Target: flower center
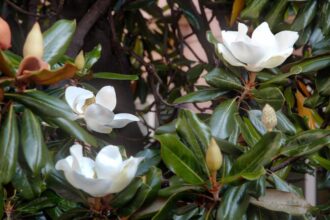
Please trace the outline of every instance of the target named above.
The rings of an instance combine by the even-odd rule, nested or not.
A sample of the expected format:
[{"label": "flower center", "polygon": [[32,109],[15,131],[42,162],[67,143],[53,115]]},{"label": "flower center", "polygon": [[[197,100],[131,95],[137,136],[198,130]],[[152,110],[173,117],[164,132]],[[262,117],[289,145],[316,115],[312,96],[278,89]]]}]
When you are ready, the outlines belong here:
[{"label": "flower center", "polygon": [[96,101],[95,97],[91,97],[93,98],[86,99],[84,104],[82,108],[83,112],[85,112],[86,108],[90,105],[95,103]]}]

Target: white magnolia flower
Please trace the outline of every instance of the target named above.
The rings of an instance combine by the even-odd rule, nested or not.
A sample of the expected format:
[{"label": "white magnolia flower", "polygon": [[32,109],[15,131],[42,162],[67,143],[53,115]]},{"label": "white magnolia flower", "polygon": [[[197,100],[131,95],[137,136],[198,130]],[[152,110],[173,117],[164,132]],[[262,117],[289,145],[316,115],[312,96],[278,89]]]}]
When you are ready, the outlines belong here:
[{"label": "white magnolia flower", "polygon": [[92,92],[85,89],[73,86],[69,86],[65,92],[65,98],[68,104],[79,117],[84,118],[88,128],[97,132],[104,133],[110,133],[112,130],[112,128],[121,128],[125,126],[129,123],[135,121],[139,121],[139,118],[132,114],[124,113],[114,114],[113,111],[116,105],[116,94],[114,88],[111,86],[106,86],[102,88],[95,96]]},{"label": "white magnolia flower", "polygon": [[83,156],[82,145],[76,144],[70,148],[70,156],[60,160],[56,164],[55,169],[64,171],[65,178],[75,187],[84,191],[94,197],[102,197],[112,193],[117,193],[123,190],[132,180],[135,176],[139,163],[144,159],[131,157],[123,162],[118,146],[109,145],[103,148],[97,155],[95,161],[90,158]]},{"label": "white magnolia flower", "polygon": [[251,37],[247,36],[248,28],[245,24],[239,23],[238,26],[238,31],[222,31],[222,35],[223,43],[218,43],[218,48],[219,52],[227,62],[234,66],[241,66],[250,71],[257,72],[265,68],[273,68],[283,63],[293,52],[293,46],[299,37],[297,32],[291,31],[282,31],[274,35],[269,28],[268,23],[264,22],[254,30]]}]

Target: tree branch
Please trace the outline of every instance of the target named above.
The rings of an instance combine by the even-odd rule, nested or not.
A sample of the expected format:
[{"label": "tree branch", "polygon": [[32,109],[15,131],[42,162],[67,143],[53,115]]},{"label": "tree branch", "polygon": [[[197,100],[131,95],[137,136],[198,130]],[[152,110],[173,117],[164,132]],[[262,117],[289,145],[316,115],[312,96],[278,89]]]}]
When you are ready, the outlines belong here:
[{"label": "tree branch", "polygon": [[77,28],[77,29],[74,35],[73,40],[70,46],[67,54],[72,57],[74,57],[81,49],[84,43],[84,39],[87,34],[101,16],[106,13],[111,4],[111,0],[97,0],[91,7],[89,10],[79,22]]}]

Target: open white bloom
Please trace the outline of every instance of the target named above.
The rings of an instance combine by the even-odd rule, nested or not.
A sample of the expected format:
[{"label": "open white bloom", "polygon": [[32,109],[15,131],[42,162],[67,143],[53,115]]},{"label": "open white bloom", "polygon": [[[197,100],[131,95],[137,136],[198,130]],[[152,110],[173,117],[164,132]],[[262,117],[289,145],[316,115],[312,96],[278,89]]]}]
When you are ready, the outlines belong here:
[{"label": "open white bloom", "polygon": [[248,28],[245,24],[241,23],[238,24],[238,31],[222,31],[222,35],[223,43],[218,43],[218,48],[219,52],[227,62],[234,66],[241,66],[250,71],[257,72],[265,68],[273,68],[283,63],[293,52],[293,46],[299,37],[297,32],[291,31],[282,31],[274,35],[269,28],[268,23],[264,22],[254,30],[251,37],[247,36]]},{"label": "open white bloom", "polygon": [[97,132],[104,133],[110,133],[112,130],[112,128],[121,128],[125,126],[129,123],[135,121],[139,121],[139,118],[132,114],[124,113],[114,114],[113,111],[116,105],[116,94],[114,88],[111,86],[106,86],[100,89],[96,96],[90,91],[82,88],[73,86],[69,86],[65,92],[65,98],[68,104],[79,117],[84,118],[88,128]]},{"label": "open white bloom", "polygon": [[128,186],[129,184],[135,176],[139,163],[144,159],[131,157],[123,162],[118,146],[109,145],[103,148],[97,155],[95,161],[90,158],[83,156],[82,145],[76,144],[70,148],[71,155],[57,162],[55,168],[64,171],[65,178],[75,187],[84,191],[94,197],[102,197],[112,193],[118,193]]}]

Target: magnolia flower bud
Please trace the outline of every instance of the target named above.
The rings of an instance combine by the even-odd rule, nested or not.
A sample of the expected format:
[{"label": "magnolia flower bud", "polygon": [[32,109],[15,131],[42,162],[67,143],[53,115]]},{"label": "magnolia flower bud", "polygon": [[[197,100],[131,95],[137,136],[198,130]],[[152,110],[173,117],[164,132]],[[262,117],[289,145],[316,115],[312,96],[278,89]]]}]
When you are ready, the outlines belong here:
[{"label": "magnolia flower bud", "polygon": [[216,142],[214,138],[212,138],[208,147],[206,154],[206,162],[207,166],[210,171],[210,172],[214,172],[220,169],[222,164],[223,158],[219,147]]},{"label": "magnolia flower bud", "polygon": [[272,131],[275,127],[277,124],[277,119],[275,111],[269,104],[266,104],[263,109],[262,112],[262,116],[261,118],[262,122],[268,131]]},{"label": "magnolia flower bud", "polygon": [[23,49],[23,56],[25,57],[29,56],[33,56],[41,59],[43,56],[43,38],[40,27],[38,23],[35,23],[31,30],[27,36]]},{"label": "magnolia flower bud", "polygon": [[80,51],[78,55],[76,57],[74,62],[76,66],[79,70],[83,69],[85,64],[85,60],[83,51]]},{"label": "magnolia flower bud", "polygon": [[11,47],[11,33],[10,28],[7,22],[0,17],[0,49],[2,50],[6,50]]}]

